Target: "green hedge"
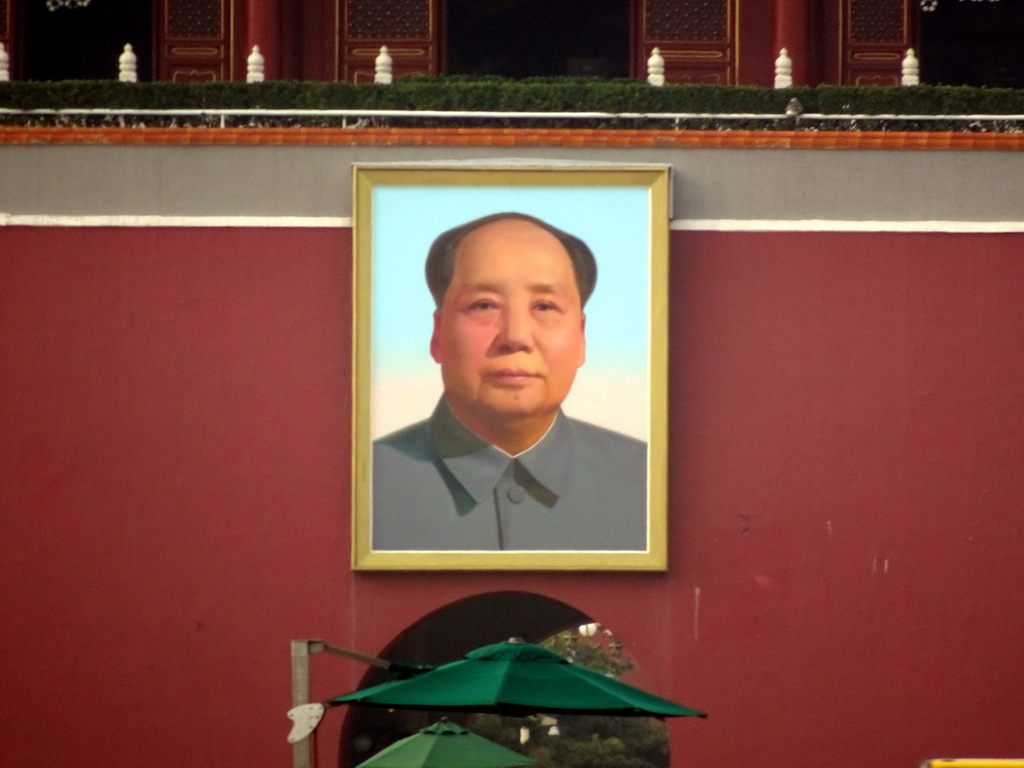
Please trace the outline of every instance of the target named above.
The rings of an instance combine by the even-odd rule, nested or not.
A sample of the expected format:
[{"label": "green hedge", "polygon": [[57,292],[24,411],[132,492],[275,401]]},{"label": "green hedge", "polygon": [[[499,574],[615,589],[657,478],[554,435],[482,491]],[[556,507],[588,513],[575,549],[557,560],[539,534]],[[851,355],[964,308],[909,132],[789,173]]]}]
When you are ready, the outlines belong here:
[{"label": "green hedge", "polygon": [[[213,115],[199,116],[37,115],[31,110],[76,109],[115,110],[254,110],[325,109],[437,111],[653,113],[712,115],[708,117],[668,121],[661,119],[473,118],[445,119],[417,116],[361,118],[357,125],[568,127],[666,127],[727,130],[948,130],[1024,132],[1024,90],[937,86],[895,87],[802,87],[779,90],[749,86],[666,85],[657,89],[639,81],[562,78],[511,79],[454,77],[413,77],[388,85],[274,81],[250,85],[239,83],[121,83],[114,81],[20,82],[0,83],[0,107],[21,111],[0,113],[0,124],[153,125],[223,125],[280,126],[353,125],[353,121],[326,115],[294,117],[259,115],[223,118]],[[798,99],[804,113],[844,116],[927,115],[1005,115],[1017,117],[982,120],[952,119],[942,120],[893,117],[785,118],[783,113],[792,98]],[[736,118],[751,114],[774,116],[766,118]]]},{"label": "green hedge", "polygon": [[560,78],[509,80],[500,78],[412,77],[386,87],[364,84],[274,81],[250,85],[234,82],[181,84],[161,82],[129,84],[107,81],[21,82],[0,83],[0,107],[24,110],[50,108],[165,109],[357,109],[645,112],[737,114],[741,113],[782,113],[790,98],[797,97],[806,112],[834,114],[918,114],[923,115],[1024,114],[1024,90],[934,86],[919,86],[910,88],[817,86],[777,90],[747,86],[667,85],[657,89],[639,81]]}]

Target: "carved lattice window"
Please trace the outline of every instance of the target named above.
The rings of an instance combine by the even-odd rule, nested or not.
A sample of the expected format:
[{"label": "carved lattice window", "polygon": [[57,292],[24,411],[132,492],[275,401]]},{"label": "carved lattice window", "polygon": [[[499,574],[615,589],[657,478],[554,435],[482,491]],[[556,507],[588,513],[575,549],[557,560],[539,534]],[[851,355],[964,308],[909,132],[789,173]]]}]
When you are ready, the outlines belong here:
[{"label": "carved lattice window", "polygon": [[726,39],[728,35],[728,17],[727,0],[647,0],[647,37],[654,39],[701,41],[717,41]]},{"label": "carved lattice window", "polygon": [[221,0],[167,0],[168,36],[172,38],[219,38],[222,34],[222,23]]},{"label": "carved lattice window", "polygon": [[851,18],[850,27],[851,41],[858,43],[900,43],[903,39],[903,0],[851,0]]},{"label": "carved lattice window", "polygon": [[430,36],[429,13],[429,0],[348,0],[348,37],[352,39],[397,38],[425,38]]}]

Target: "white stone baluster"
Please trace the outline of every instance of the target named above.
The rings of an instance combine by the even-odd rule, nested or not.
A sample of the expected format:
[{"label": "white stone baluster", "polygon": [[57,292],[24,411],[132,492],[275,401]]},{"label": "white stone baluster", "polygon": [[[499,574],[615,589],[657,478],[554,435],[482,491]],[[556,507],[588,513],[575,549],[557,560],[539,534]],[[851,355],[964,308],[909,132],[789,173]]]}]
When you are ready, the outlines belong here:
[{"label": "white stone baluster", "polygon": [[137,82],[137,57],[134,53],[131,44],[125,44],[123,52],[118,59],[119,67],[119,82]]},{"label": "white stone baluster", "polygon": [[665,69],[664,64],[664,59],[661,55],[658,47],[654,47],[652,53],[647,62],[647,67],[648,73],[647,82],[651,85],[657,87],[663,86],[665,82],[665,78],[664,73]]},{"label": "white stone baluster", "polygon": [[10,80],[10,57],[5,48],[4,44],[0,42],[0,81],[6,82]]},{"label": "white stone baluster", "polygon": [[793,83],[792,74],[793,64],[792,60],[789,56],[786,48],[782,48],[778,57],[775,61],[775,69],[774,88],[779,89],[792,87]]},{"label": "white stone baluster", "polygon": [[913,48],[909,48],[906,53],[905,57],[902,61],[902,70],[901,85],[906,86],[915,86],[920,84],[920,63]]},{"label": "white stone baluster", "polygon": [[246,83],[253,83],[264,82],[265,78],[265,59],[261,53],[258,45],[253,45],[251,52],[247,59],[247,70]]},{"label": "white stone baluster", "polygon": [[381,46],[379,55],[375,58],[375,70],[374,83],[384,85],[390,85],[393,80],[393,76],[392,59],[388,52],[387,46]]}]

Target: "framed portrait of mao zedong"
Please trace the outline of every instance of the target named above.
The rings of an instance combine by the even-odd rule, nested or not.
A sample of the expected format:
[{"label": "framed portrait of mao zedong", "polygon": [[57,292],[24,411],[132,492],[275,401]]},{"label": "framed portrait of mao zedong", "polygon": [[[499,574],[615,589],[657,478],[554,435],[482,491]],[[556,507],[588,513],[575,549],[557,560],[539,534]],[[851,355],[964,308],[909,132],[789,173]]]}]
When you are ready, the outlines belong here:
[{"label": "framed portrait of mao zedong", "polygon": [[648,165],[516,164],[357,165],[354,169],[353,475],[352,568],[359,570],[664,570],[666,566],[666,436],[668,167]]}]

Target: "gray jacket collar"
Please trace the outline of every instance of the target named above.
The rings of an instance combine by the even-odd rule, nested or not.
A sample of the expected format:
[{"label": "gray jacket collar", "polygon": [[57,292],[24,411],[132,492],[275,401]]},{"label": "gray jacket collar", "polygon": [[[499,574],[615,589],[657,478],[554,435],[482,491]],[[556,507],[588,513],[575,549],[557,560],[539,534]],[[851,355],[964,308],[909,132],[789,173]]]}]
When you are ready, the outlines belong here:
[{"label": "gray jacket collar", "polygon": [[[501,477],[511,469],[519,482],[532,492],[541,491],[540,496],[554,496],[555,501],[566,494],[569,488],[575,437],[573,424],[560,409],[548,433],[536,444],[525,452],[513,457],[481,438],[464,425],[452,411],[446,399],[442,397],[429,420],[429,430],[441,461],[478,505],[490,495]],[[529,489],[530,484],[536,484],[539,488]]]}]

